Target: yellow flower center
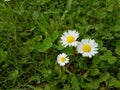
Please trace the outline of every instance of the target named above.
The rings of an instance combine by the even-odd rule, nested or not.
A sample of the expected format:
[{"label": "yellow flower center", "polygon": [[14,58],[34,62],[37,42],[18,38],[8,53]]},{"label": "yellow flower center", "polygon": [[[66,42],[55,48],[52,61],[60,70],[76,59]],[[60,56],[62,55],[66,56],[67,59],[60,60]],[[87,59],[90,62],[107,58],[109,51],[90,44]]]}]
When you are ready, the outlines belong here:
[{"label": "yellow flower center", "polygon": [[84,52],[90,52],[91,50],[91,46],[89,44],[85,44],[82,49]]},{"label": "yellow flower center", "polygon": [[65,62],[66,60],[66,58],[65,57],[61,57],[60,60],[61,62]]},{"label": "yellow flower center", "polygon": [[74,42],[75,39],[74,36],[68,36],[67,38],[67,42],[70,43]]}]

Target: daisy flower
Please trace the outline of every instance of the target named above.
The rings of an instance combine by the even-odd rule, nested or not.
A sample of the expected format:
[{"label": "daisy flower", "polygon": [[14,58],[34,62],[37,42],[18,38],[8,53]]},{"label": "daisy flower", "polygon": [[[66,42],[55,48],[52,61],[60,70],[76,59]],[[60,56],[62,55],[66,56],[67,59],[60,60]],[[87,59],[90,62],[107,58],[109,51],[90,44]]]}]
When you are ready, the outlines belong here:
[{"label": "daisy flower", "polygon": [[60,54],[57,56],[57,62],[60,66],[64,66],[65,64],[69,62],[69,57],[64,53]]},{"label": "daisy flower", "polygon": [[91,58],[93,56],[98,53],[98,45],[94,40],[90,39],[84,39],[82,40],[80,41],[82,42],[78,42],[77,48],[77,52],[82,54],[83,57],[87,57]]},{"label": "daisy flower", "polygon": [[79,41],[76,41],[79,36],[79,33],[75,30],[69,30],[68,32],[64,32],[62,36],[61,37],[61,42],[64,47],[71,46],[76,46],[78,42]]}]

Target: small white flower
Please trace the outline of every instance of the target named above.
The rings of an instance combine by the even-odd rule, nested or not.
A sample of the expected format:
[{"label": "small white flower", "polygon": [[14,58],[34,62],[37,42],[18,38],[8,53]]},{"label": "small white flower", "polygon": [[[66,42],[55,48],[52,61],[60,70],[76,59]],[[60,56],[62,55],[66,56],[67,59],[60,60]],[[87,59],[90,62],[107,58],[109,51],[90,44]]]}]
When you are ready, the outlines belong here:
[{"label": "small white flower", "polygon": [[79,33],[75,30],[69,30],[68,32],[64,32],[62,36],[61,37],[61,42],[64,47],[71,46],[76,46],[78,42],[79,41],[76,41],[79,36]]},{"label": "small white flower", "polygon": [[82,40],[80,41],[82,42],[78,42],[77,48],[77,52],[82,54],[83,57],[87,57],[91,58],[93,56],[98,53],[98,45],[94,40],[90,39],[84,39]]},{"label": "small white flower", "polygon": [[57,56],[57,63],[61,66],[63,66],[69,62],[69,57],[64,53],[60,54]]},{"label": "small white flower", "polygon": [[9,0],[3,0],[6,1],[11,1]]}]

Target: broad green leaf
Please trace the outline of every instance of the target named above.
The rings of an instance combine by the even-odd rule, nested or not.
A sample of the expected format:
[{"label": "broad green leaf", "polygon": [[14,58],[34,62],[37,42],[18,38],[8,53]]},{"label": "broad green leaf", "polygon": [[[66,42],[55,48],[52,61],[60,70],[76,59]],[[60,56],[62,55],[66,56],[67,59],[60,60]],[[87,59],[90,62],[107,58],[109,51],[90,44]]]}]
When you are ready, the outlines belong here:
[{"label": "broad green leaf", "polygon": [[102,55],[98,55],[100,56],[95,56],[92,61],[92,64],[95,65],[99,64],[101,62],[106,60],[106,57]]},{"label": "broad green leaf", "polygon": [[106,47],[102,47],[101,46],[100,51],[106,51],[108,49]]},{"label": "broad green leaf", "polygon": [[58,50],[63,50],[64,49],[64,45],[63,47],[60,41],[59,41],[57,45],[54,45],[54,49],[55,48]]},{"label": "broad green leaf", "polygon": [[110,76],[110,78],[105,82],[107,86],[111,87],[112,85],[113,87],[114,81],[117,79],[112,76]]},{"label": "broad green leaf", "polygon": [[67,47],[62,50],[62,51],[67,54],[70,55],[74,55],[74,49],[71,47]]},{"label": "broad green leaf", "polygon": [[[33,89],[36,90],[44,90],[39,86],[37,86]],[[48,90],[49,90],[51,89],[47,89]],[[46,90],[46,89],[45,87],[45,90]]]},{"label": "broad green leaf", "polygon": [[56,31],[55,31],[49,36],[52,40],[53,43],[58,37],[59,35],[60,34]]},{"label": "broad green leaf", "polygon": [[107,71],[106,73],[102,73],[100,76],[99,81],[102,82],[107,80],[108,78],[109,80],[110,75]]},{"label": "broad green leaf", "polygon": [[67,77],[68,76],[64,73],[61,73],[60,76],[61,80],[65,80]]},{"label": "broad green leaf", "polygon": [[120,88],[120,81],[119,80],[115,80],[114,83],[114,87],[119,88]]},{"label": "broad green leaf", "polygon": [[45,90],[51,90],[51,86],[48,84],[45,85]]},{"label": "broad green leaf", "polygon": [[120,81],[120,72],[118,74],[117,72],[117,77]]},{"label": "broad green leaf", "polygon": [[68,0],[66,8],[68,11],[71,9],[72,3],[73,0]]},{"label": "broad green leaf", "polygon": [[39,24],[40,31],[46,33],[47,31],[47,29],[45,25],[43,24]]},{"label": "broad green leaf", "polygon": [[77,78],[74,74],[72,75],[71,76],[71,82],[73,90],[80,90],[80,88],[79,83]]},{"label": "broad green leaf", "polygon": [[115,26],[111,28],[111,31],[115,31],[116,32],[120,31],[120,25],[118,24],[119,25],[115,25]]},{"label": "broad green leaf", "polygon": [[117,40],[115,44],[116,44],[116,47],[119,47],[120,45],[120,40]]},{"label": "broad green leaf", "polygon": [[51,38],[47,38],[42,42],[44,43],[38,43],[35,45],[34,46],[35,49],[40,52],[44,52],[48,50],[52,45],[52,39]]},{"label": "broad green leaf", "polygon": [[98,19],[102,19],[106,17],[107,15],[107,13],[105,11],[101,10],[100,11],[96,13],[96,16]]},{"label": "broad green leaf", "polygon": [[118,46],[117,46],[115,50],[116,54],[118,54],[120,57],[120,45]]},{"label": "broad green leaf", "polygon": [[98,58],[101,56],[97,56],[93,58],[92,63],[94,65],[96,65],[102,61]]},{"label": "broad green leaf", "polygon": [[112,52],[109,50],[107,50],[104,55],[106,58],[107,58],[112,55]]},{"label": "broad green leaf", "polygon": [[40,42],[42,40],[42,36],[40,34],[39,36],[35,36],[34,38],[28,40],[23,44],[28,48],[26,49],[30,52],[34,50],[35,48],[36,50],[37,44],[39,47],[39,44],[42,45],[39,43],[35,43],[38,42]]},{"label": "broad green leaf", "polygon": [[50,77],[52,73],[51,69],[45,69],[41,70],[42,73],[45,78],[50,78]]},{"label": "broad green leaf", "polygon": [[99,46],[100,48],[101,46],[100,50],[101,49],[103,45],[103,41],[102,40],[98,40],[97,42]]},{"label": "broad green leaf", "polygon": [[99,55],[99,60],[103,61],[106,60],[106,57],[101,55],[100,57]]},{"label": "broad green leaf", "polygon": [[[54,72],[57,73],[61,74],[61,68],[57,65],[55,65],[54,68],[55,68]],[[57,63],[57,62],[56,61],[56,63]]]},{"label": "broad green leaf", "polygon": [[89,82],[86,83],[85,81],[82,85],[82,87],[88,89],[93,89],[91,90],[96,89],[98,89],[99,85],[99,81],[95,80],[92,80],[92,81],[88,83]]},{"label": "broad green leaf", "polygon": [[107,10],[111,12],[113,11],[113,9],[114,5],[112,4],[108,6]]},{"label": "broad green leaf", "polygon": [[115,56],[112,56],[108,58],[107,62],[110,64],[114,64],[116,61],[117,60]]},{"label": "broad green leaf", "polygon": [[89,74],[90,76],[94,76],[99,74],[99,69],[90,69]]},{"label": "broad green leaf", "polygon": [[112,76],[106,81],[106,85],[110,87],[112,86],[118,88],[120,88],[120,80],[118,80],[114,77]]}]

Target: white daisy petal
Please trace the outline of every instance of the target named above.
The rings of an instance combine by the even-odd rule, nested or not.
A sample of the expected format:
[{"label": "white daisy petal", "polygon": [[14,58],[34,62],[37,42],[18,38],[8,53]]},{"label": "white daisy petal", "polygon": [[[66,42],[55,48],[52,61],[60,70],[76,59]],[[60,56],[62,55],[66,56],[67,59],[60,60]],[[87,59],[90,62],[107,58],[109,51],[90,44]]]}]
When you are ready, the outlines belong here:
[{"label": "white daisy petal", "polygon": [[57,57],[57,63],[61,66],[63,66],[69,62],[69,56],[68,58],[67,54],[63,53],[61,55],[60,53]]},{"label": "white daisy petal", "polygon": [[64,66],[66,64],[64,63],[60,63],[60,66]]},{"label": "white daisy petal", "polygon": [[96,40],[88,39],[85,39],[81,40],[81,42],[78,42],[77,47],[77,49],[76,49],[78,53],[81,53],[83,57],[87,57],[91,58],[93,56],[98,53],[98,44],[94,41]]},{"label": "white daisy petal", "polygon": [[64,47],[71,46],[77,46],[77,43],[79,42],[76,41],[79,36],[79,33],[75,30],[69,30],[68,32],[64,32],[62,36],[61,37],[61,42]]}]

